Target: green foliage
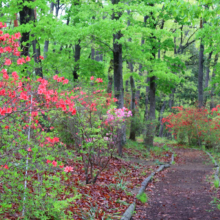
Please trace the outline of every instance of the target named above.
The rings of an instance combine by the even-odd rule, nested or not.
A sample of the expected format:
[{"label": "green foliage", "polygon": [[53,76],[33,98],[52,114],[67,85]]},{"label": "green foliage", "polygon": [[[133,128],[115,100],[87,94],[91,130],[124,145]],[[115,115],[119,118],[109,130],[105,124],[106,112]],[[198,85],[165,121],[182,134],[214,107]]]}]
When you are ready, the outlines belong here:
[{"label": "green foliage", "polygon": [[141,193],[143,194],[137,195],[137,199],[141,201],[142,203],[146,203],[148,200],[148,195],[147,197],[146,193]]},{"label": "green foliage", "polygon": [[216,187],[218,190],[219,186],[219,179],[215,179],[214,182],[215,189]]},{"label": "green foliage", "polygon": [[119,183],[113,184],[109,184],[108,188],[111,190],[112,189],[121,190],[126,191],[128,183],[127,182],[123,182],[123,178]]}]

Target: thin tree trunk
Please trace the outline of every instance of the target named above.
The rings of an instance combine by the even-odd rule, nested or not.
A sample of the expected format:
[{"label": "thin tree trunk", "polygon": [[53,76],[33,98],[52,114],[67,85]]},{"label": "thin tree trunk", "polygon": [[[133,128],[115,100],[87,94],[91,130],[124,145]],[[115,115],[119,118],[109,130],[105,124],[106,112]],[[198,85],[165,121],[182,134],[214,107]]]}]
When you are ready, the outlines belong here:
[{"label": "thin tree trunk", "polygon": [[[201,38],[200,45],[199,60],[199,64],[198,81],[198,108],[202,108],[204,104],[203,89],[203,78],[204,72],[203,74],[204,62],[204,45],[202,40]],[[200,27],[202,30],[203,26],[203,21],[201,18],[200,23]]]},{"label": "thin tree trunk", "polygon": [[[33,49],[35,63],[38,65],[42,62],[41,61],[39,58],[40,54],[40,46],[37,40],[36,39],[32,41]],[[35,74],[38,76],[43,78],[43,74],[42,67],[36,67],[35,70]]]},{"label": "thin tree trunk", "polygon": [[164,126],[162,122],[163,116],[164,111],[166,106],[166,101],[164,101],[160,112],[160,119],[159,117],[160,124],[159,137],[163,137],[163,130]]},{"label": "thin tree trunk", "polygon": [[127,94],[128,92],[129,84],[129,80],[126,80],[125,85],[125,90]]},{"label": "thin tree trunk", "polygon": [[112,93],[112,87],[113,77],[111,73],[111,72],[113,69],[113,61],[111,58],[110,63],[110,65],[108,71],[108,82],[107,91],[108,93]]},{"label": "thin tree trunk", "polygon": [[[134,121],[135,117],[135,93],[136,95],[135,82],[133,76],[130,76],[130,80],[131,92],[131,108],[132,114],[131,123],[129,139],[133,140],[134,142],[136,139],[136,122]],[[130,71],[133,72],[133,65],[132,63],[128,63]]]},{"label": "thin tree trunk", "polygon": [[204,46],[202,42],[202,41],[201,39],[200,45],[199,60],[199,66],[198,81],[198,107],[201,108],[202,108],[204,103],[203,102],[203,73],[204,57]]},{"label": "thin tree trunk", "polygon": [[[207,88],[209,84],[210,74],[210,65],[213,51],[212,50],[209,54],[207,62],[206,72],[205,87],[206,88]],[[206,91],[205,96],[204,106],[206,106],[206,104],[208,96],[207,92]]]},{"label": "thin tree trunk", "polygon": [[[214,98],[214,92],[215,86],[213,85],[212,84],[211,95],[210,110],[215,107]],[[214,61],[214,67],[212,77],[213,79],[215,76],[216,71],[216,67],[218,60],[218,52],[215,56]]]},{"label": "thin tree trunk", "polygon": [[209,80],[210,76],[209,78],[210,70],[210,65],[213,51],[212,50],[209,54],[207,64],[206,73],[205,88],[209,87],[208,86]]},{"label": "thin tree trunk", "polygon": [[[145,105],[145,121],[147,121],[149,117],[149,112],[148,108],[149,100],[149,95],[150,87],[148,86],[146,86],[146,90]],[[147,77],[146,83],[149,83],[150,79],[151,78]]]},{"label": "thin tree trunk", "polygon": [[[46,40],[44,46],[44,58],[46,59],[47,58],[47,54],[49,46],[49,40]],[[51,1],[50,10],[50,14],[53,14],[55,4],[52,2]]]}]

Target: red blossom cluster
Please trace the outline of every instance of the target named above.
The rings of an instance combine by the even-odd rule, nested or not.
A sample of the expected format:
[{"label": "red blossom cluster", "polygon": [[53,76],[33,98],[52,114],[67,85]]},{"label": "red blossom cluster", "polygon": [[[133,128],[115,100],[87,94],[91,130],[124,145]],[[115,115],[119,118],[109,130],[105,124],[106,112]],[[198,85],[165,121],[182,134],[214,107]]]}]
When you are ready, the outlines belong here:
[{"label": "red blossom cluster", "polygon": [[[220,105],[217,105],[216,107],[211,110],[211,112],[204,108],[200,109],[194,108],[193,107],[183,108],[182,106],[178,107],[174,107],[172,108],[177,110],[177,112],[171,114],[165,118],[162,119],[162,123],[166,124],[167,131],[168,130],[174,134],[174,138],[181,134],[187,136],[188,140],[195,139],[199,139],[199,138],[203,141],[207,140],[208,138],[210,142],[210,139],[211,135],[220,139],[220,119],[216,116],[220,115],[218,112],[220,108]],[[214,137],[213,140],[215,139]]]}]

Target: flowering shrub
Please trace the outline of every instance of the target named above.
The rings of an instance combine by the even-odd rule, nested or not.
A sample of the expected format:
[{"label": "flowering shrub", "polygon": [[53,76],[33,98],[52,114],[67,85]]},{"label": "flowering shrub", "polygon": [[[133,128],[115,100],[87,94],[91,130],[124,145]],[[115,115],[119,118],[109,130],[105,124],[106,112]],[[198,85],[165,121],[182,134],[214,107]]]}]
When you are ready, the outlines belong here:
[{"label": "flowering shrub", "polygon": [[[101,89],[96,90],[92,87],[84,90],[80,87],[74,88],[74,96],[71,96],[74,101],[75,109],[77,110],[74,115],[68,114],[60,114],[60,118],[56,126],[58,129],[61,137],[66,144],[73,145],[77,152],[82,158],[84,165],[86,179],[86,183],[95,183],[99,174],[107,165],[117,147],[120,140],[120,129],[126,118],[131,116],[131,111],[125,108],[119,109],[112,108],[117,100],[115,98],[111,99],[111,94],[107,94]],[[90,80],[95,80],[92,76]],[[98,79],[97,83],[101,83]]]},{"label": "flowering shrub", "polygon": [[[1,55],[0,60],[0,130],[0,189],[1,193],[0,202],[0,218],[7,219],[6,213],[17,216],[23,215],[29,218],[37,218],[41,219],[46,217],[51,218],[61,218],[66,215],[64,212],[71,202],[77,198],[77,194],[70,199],[59,201],[57,197],[64,193],[65,183],[61,180],[66,177],[65,173],[71,172],[73,168],[69,166],[65,166],[59,160],[60,156],[66,157],[59,153],[65,147],[59,140],[55,130],[49,133],[45,132],[44,128],[40,122],[43,114],[49,113],[60,100],[61,94],[49,88],[54,86],[46,80],[41,78],[35,81],[29,78],[21,78],[18,73],[12,70],[14,65],[22,65],[30,61],[29,57],[21,57],[17,58],[12,56],[21,56],[17,49],[19,45],[16,40],[20,37],[19,33],[14,35],[4,34],[2,30],[0,32],[0,51]],[[54,121],[50,121],[51,131],[53,122]],[[4,26],[0,23],[0,29]],[[52,163],[46,163],[52,159]],[[64,78],[61,82],[66,82]]]},{"label": "flowering shrub", "polygon": [[185,108],[181,107],[172,107],[177,110],[177,113],[173,113],[167,117],[162,119],[162,123],[166,123],[166,127],[169,131],[173,133],[174,137],[180,142],[188,141],[188,145],[198,145],[205,144],[208,148],[219,144],[220,134],[220,118],[218,118],[219,113],[218,112],[220,105],[215,108],[214,107],[210,113],[207,109],[199,109],[191,107]]},{"label": "flowering shrub", "polygon": [[[79,197],[75,191],[73,184],[71,188],[72,193],[71,198],[65,196],[69,194],[65,189],[68,178],[68,173],[74,171],[74,167],[69,165],[66,160],[74,157],[74,152],[66,150],[66,145],[62,142],[63,138],[60,134],[60,127],[64,122],[65,131],[70,134],[77,152],[82,158],[84,165],[86,179],[86,183],[95,182],[100,172],[106,167],[111,156],[117,145],[118,139],[118,130],[123,123],[125,118],[130,116],[131,114],[127,109],[106,111],[113,108],[116,100],[102,90],[93,86],[89,89],[83,89],[79,87],[72,89],[68,89],[68,79],[55,75],[50,81],[40,78],[36,80],[28,77],[22,78],[20,74],[13,70],[14,67],[26,64],[31,61],[30,57],[21,57],[17,58],[13,56],[20,56],[18,49],[19,45],[17,41],[21,36],[18,32],[14,35],[4,34],[1,28],[4,27],[0,22],[0,158],[0,216],[6,220],[5,212],[18,217],[23,216],[29,219],[33,218],[37,219],[54,218],[60,219],[66,216],[65,210],[69,204]],[[101,78],[95,79],[93,76],[94,84],[101,85],[103,81]],[[65,85],[66,91],[60,89]],[[39,59],[43,60],[43,56],[39,56]],[[61,200],[58,197],[65,198]]]}]

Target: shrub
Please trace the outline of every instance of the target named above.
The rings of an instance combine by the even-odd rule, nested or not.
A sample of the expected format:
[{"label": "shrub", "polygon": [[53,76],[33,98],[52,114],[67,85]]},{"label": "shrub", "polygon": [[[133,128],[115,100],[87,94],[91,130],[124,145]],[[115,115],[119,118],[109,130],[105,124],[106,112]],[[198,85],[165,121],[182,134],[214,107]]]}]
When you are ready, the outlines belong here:
[{"label": "shrub", "polygon": [[182,106],[178,107],[172,107],[178,111],[170,115],[162,120],[166,124],[166,128],[171,132],[172,131],[175,138],[181,143],[188,142],[189,145],[201,145],[203,144],[209,148],[210,148],[219,144],[220,133],[219,129],[220,125],[218,115],[219,115],[218,110],[220,106],[218,106],[210,112],[206,108],[200,109],[194,108],[192,107],[184,108]]}]

